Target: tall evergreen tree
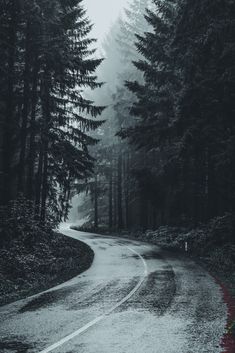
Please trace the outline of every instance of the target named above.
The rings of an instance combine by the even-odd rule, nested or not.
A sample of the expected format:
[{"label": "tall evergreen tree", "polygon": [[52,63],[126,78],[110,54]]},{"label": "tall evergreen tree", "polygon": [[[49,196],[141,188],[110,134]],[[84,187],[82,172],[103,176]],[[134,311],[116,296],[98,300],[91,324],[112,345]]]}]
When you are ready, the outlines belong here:
[{"label": "tall evergreen tree", "polygon": [[195,220],[205,220],[228,211],[234,212],[234,181],[232,174],[234,167],[234,159],[232,155],[234,148],[234,89],[235,85],[234,78],[234,63],[235,3],[227,0],[211,1],[197,1],[197,3],[186,0],[179,16],[179,22],[176,35],[175,46],[178,67],[182,68],[183,78],[183,86],[178,103],[177,130],[182,139],[182,157],[184,165],[184,179],[188,181],[184,191],[192,201],[191,214]]},{"label": "tall evergreen tree", "polygon": [[[176,24],[177,10],[178,12],[177,1],[155,1],[153,10],[147,10],[146,19],[152,30],[141,35],[136,35],[137,39],[136,48],[142,56],[139,60],[133,62],[137,70],[142,73],[143,80],[128,81],[126,84],[127,88],[135,95],[136,99],[131,108],[130,112],[133,117],[131,126],[120,130],[119,135],[124,138],[128,138],[129,142],[137,148],[148,152],[142,152],[140,167],[136,175],[139,180],[141,187],[143,209],[146,209],[149,202],[149,213],[153,213],[159,222],[166,222],[174,210],[174,206],[172,191],[172,187],[164,187],[163,178],[168,178],[171,183],[174,182],[171,177],[171,171],[174,167],[177,171],[176,156],[178,149],[174,128],[176,95],[180,85],[180,78],[177,74],[175,68],[174,56],[172,54],[172,45]],[[144,224],[148,224],[148,220],[143,220]],[[168,211],[161,211],[165,207]],[[152,220],[155,225],[157,220]],[[150,184],[152,187],[152,193],[150,190]]]},{"label": "tall evergreen tree", "polygon": [[[132,106],[131,112],[136,120],[134,126],[121,130],[120,135],[129,138],[130,142],[139,148],[143,148],[149,151],[158,151],[158,171],[153,171],[154,185],[159,184],[163,195],[161,210],[165,212],[162,222],[175,222],[182,218],[195,223],[206,220],[229,211],[234,213],[234,184],[232,175],[234,168],[232,154],[234,143],[234,122],[232,118],[234,110],[233,98],[234,77],[233,73],[234,69],[234,6],[233,2],[223,0],[211,3],[203,1],[198,2],[186,1],[178,2],[170,1],[154,1],[156,7],[154,11],[148,12],[147,19],[153,27],[153,32],[138,37],[137,49],[141,52],[145,59],[133,63],[144,75],[144,83],[140,81],[127,82],[127,86],[136,96],[137,100]],[[150,171],[153,164],[150,162]]]},{"label": "tall evergreen tree", "polygon": [[[4,140],[1,152],[1,176],[3,183],[1,198],[1,203],[6,204],[8,200],[16,198],[19,191],[36,203],[36,216],[45,221],[49,207],[58,218],[67,213],[71,189],[76,179],[84,179],[92,173],[93,159],[88,152],[88,146],[98,141],[89,135],[89,131],[97,129],[104,122],[94,119],[100,115],[104,108],[85,98],[83,92],[85,88],[97,89],[103,84],[98,82],[95,72],[103,59],[93,59],[94,50],[89,48],[94,41],[88,37],[92,27],[88,19],[81,0],[51,1],[38,0],[21,2],[8,0],[4,2],[1,14],[1,43],[3,50],[0,58],[3,70],[1,86],[2,93],[1,116],[3,123]],[[2,37],[7,34],[7,41]]]}]

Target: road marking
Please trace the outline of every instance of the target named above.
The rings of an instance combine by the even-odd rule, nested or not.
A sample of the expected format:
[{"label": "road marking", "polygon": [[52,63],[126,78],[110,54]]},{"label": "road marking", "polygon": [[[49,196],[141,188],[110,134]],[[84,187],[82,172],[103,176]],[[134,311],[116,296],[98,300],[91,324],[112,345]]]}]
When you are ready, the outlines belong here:
[{"label": "road marking", "polygon": [[138,253],[130,247],[126,247],[128,250],[132,252],[140,258],[144,266],[144,272],[142,278],[129,294],[125,296],[122,300],[113,306],[112,308],[102,315],[91,321],[79,329],[75,331],[71,334],[58,341],[58,342],[39,352],[40,353],[48,353],[60,347],[69,341],[78,336],[89,329],[90,328],[95,325],[106,317],[112,312],[123,304],[132,297],[141,286],[143,283],[145,279],[148,274],[148,269],[147,264],[143,257]]}]

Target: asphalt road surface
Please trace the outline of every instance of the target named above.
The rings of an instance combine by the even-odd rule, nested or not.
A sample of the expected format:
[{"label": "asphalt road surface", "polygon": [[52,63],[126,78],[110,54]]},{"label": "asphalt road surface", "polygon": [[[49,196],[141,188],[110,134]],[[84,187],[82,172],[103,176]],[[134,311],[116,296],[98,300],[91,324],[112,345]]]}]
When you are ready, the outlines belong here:
[{"label": "asphalt road surface", "polygon": [[64,227],[62,231],[65,235],[84,241],[93,248],[95,255],[94,263],[89,270],[73,279],[50,290],[29,298],[4,306],[0,308],[0,353],[7,353],[171,353],[222,353],[220,343],[225,331],[227,312],[220,289],[211,276],[191,260],[167,254],[156,246],[136,241],[112,237],[107,237],[73,231],[68,228]]}]

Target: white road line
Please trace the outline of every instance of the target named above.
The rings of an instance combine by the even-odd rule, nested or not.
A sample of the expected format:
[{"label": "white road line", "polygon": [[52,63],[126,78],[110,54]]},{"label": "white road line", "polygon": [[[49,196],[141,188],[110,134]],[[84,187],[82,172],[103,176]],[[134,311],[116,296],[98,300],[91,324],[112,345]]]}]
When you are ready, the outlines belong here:
[{"label": "white road line", "polygon": [[60,347],[69,341],[78,336],[102,320],[106,317],[112,312],[123,304],[132,297],[141,286],[145,279],[148,274],[148,269],[147,264],[143,257],[138,253],[136,251],[129,247],[127,247],[130,251],[137,255],[141,260],[144,266],[144,272],[142,278],[129,294],[125,296],[122,300],[112,307],[112,308],[102,315],[91,321],[79,329],[75,331],[71,334],[65,337],[54,344],[43,350],[38,353],[48,353]]}]

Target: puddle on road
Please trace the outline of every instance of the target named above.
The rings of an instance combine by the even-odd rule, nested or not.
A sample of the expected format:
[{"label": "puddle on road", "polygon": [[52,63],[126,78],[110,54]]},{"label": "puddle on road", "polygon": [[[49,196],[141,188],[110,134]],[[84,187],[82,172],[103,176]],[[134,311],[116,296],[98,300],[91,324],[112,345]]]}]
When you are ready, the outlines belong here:
[{"label": "puddle on road", "polygon": [[163,258],[158,251],[151,250],[147,252],[145,252],[142,256],[143,258],[147,260],[158,259],[163,259]]},{"label": "puddle on road", "polygon": [[163,315],[170,307],[176,292],[175,273],[171,270],[164,270],[162,271],[155,271],[149,274],[145,282],[138,292],[126,303],[122,306],[122,310],[126,310],[129,308],[134,308],[141,311],[146,310],[158,316]]},{"label": "puddle on road", "polygon": [[139,281],[139,277],[135,276],[128,281],[124,283],[119,279],[111,281],[107,284],[95,289],[94,293],[91,293],[85,300],[75,303],[77,304],[72,303],[66,310],[79,310],[87,308],[96,306],[100,309],[105,310],[111,306],[117,303],[127,296],[131,291],[136,286]]},{"label": "puddle on road", "polygon": [[115,289],[119,284],[120,280],[118,278],[117,280],[113,280],[108,283],[105,285],[100,285],[97,289],[96,287],[95,292],[90,295],[86,298],[79,302],[74,303],[74,302],[66,309],[69,310],[80,310],[96,304],[100,305],[106,301],[109,297],[109,293],[114,291]]},{"label": "puddle on road", "polygon": [[[152,250],[141,253],[140,251],[140,255],[146,260],[153,260],[155,259],[162,260],[163,258],[158,251]],[[124,254],[123,253],[122,258],[126,259],[131,258],[138,259],[138,260],[140,259],[138,255],[136,254]]]},{"label": "puddle on road", "polygon": [[87,282],[83,282],[78,284],[65,287],[47,292],[40,295],[30,301],[19,310],[19,313],[24,313],[30,311],[35,311],[39,309],[48,307],[49,306],[53,305],[59,301],[64,299],[73,292],[76,291],[80,290],[87,285]]},{"label": "puddle on road", "polygon": [[29,344],[25,342],[25,339],[20,339],[17,337],[15,338],[10,340],[8,339],[2,339],[0,342],[0,352],[7,353],[27,353],[30,349],[34,348]]},{"label": "puddle on road", "polygon": [[107,250],[107,247],[101,246],[99,246],[99,249],[102,250]]}]

